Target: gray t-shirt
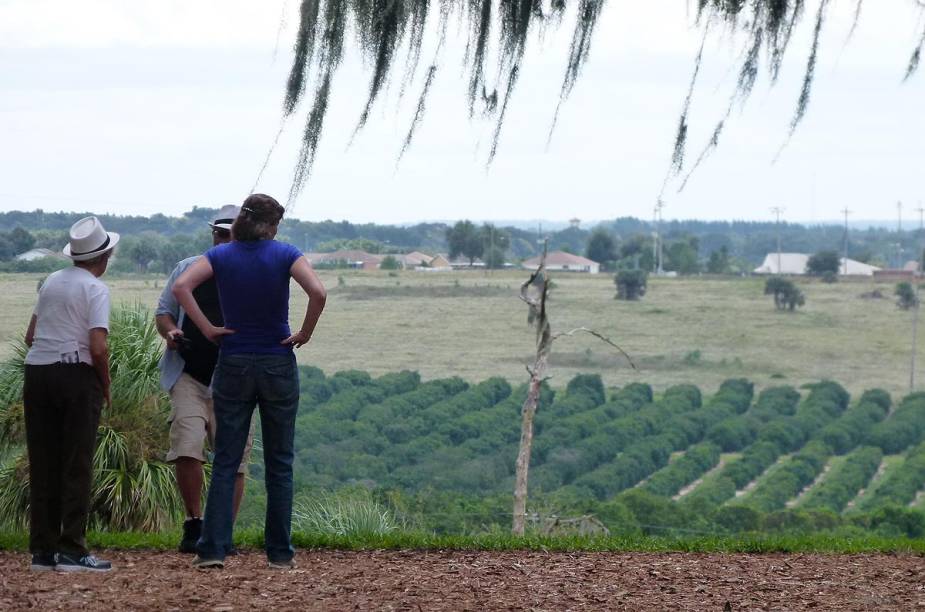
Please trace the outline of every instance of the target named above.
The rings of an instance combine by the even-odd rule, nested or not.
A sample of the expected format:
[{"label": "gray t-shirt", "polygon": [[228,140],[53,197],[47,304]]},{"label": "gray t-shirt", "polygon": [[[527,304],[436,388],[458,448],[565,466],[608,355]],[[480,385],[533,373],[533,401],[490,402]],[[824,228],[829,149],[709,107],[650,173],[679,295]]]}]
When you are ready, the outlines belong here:
[{"label": "gray t-shirt", "polygon": [[93,363],[89,348],[89,331],[95,328],[109,329],[110,300],[109,287],[85,269],[75,266],[55,272],[48,276],[41,288],[34,312],[36,323],[33,344],[26,356],[25,363],[29,365],[44,365],[56,363]]}]

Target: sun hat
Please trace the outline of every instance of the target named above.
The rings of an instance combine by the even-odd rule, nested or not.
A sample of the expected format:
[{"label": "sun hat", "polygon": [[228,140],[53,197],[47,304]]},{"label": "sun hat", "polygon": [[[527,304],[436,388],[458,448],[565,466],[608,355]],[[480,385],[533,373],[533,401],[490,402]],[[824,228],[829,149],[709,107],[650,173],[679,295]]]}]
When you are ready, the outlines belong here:
[{"label": "sun hat", "polygon": [[64,247],[62,251],[64,255],[75,261],[83,261],[95,258],[113,249],[120,239],[120,234],[113,232],[106,232],[98,218],[93,215],[79,220],[72,225],[69,234],[69,244]]},{"label": "sun hat", "polygon": [[240,211],[240,207],[235,205],[226,205],[219,210],[214,219],[214,220],[208,224],[214,229],[219,229],[230,230],[233,223]]}]

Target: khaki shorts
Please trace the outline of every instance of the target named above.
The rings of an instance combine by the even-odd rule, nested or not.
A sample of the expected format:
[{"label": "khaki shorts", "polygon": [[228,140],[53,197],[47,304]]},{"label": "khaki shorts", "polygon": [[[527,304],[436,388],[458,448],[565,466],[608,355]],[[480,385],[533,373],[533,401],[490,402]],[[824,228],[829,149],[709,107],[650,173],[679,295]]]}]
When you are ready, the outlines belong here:
[{"label": "khaki shorts", "polygon": [[[170,447],[166,457],[167,462],[174,462],[181,457],[189,457],[204,463],[207,461],[203,446],[208,438],[209,447],[214,450],[215,428],[215,418],[210,389],[184,372],[170,391],[172,409],[170,417],[170,431],[169,435]],[[241,464],[238,470],[239,475],[245,473],[253,444],[254,424],[252,420]]]}]

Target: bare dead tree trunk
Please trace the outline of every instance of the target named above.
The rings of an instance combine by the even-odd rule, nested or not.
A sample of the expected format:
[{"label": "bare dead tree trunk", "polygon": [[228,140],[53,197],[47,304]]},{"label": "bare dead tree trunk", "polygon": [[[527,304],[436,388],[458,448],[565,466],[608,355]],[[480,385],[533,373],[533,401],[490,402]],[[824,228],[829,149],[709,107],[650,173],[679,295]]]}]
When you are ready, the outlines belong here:
[{"label": "bare dead tree trunk", "polygon": [[544,244],[543,255],[538,268],[521,287],[521,298],[528,304],[529,310],[528,321],[537,327],[536,355],[532,368],[528,368],[530,375],[528,393],[522,409],[522,430],[516,466],[512,532],[514,536],[523,536],[525,531],[525,522],[528,478],[533,436],[533,422],[538,405],[548,363],[548,357],[552,342],[551,330],[546,314],[546,300],[548,289],[548,278],[545,266],[547,248]]},{"label": "bare dead tree trunk", "polygon": [[533,436],[533,424],[547,365],[547,355],[543,354],[535,363],[531,375],[527,397],[522,409],[522,426],[519,450],[516,462],[516,473],[513,510],[513,521],[512,534],[519,536],[524,536],[529,465],[531,456]]},{"label": "bare dead tree trunk", "polygon": [[525,531],[528,478],[533,437],[533,424],[548,366],[548,359],[553,342],[558,338],[565,336],[573,336],[579,332],[589,334],[620,351],[627,359],[632,368],[636,367],[629,355],[611,340],[594,330],[582,327],[566,332],[553,335],[546,311],[546,304],[549,281],[545,265],[548,246],[544,244],[543,254],[538,268],[521,287],[521,299],[529,306],[528,323],[535,325],[537,331],[536,342],[536,354],[532,368],[528,366],[530,378],[527,396],[522,408],[522,423],[520,443],[516,464],[512,532],[516,536],[523,536]]}]

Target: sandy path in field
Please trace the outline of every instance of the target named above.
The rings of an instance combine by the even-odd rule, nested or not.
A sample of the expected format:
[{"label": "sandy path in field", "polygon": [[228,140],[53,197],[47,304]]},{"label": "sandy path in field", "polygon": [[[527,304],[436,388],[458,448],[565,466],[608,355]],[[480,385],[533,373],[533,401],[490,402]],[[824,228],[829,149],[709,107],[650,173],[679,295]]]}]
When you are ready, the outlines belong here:
[{"label": "sandy path in field", "polygon": [[103,554],[119,566],[109,574],[67,574],[27,571],[25,554],[0,553],[0,609],[169,610],[334,610],[369,609],[402,610],[618,609],[743,610],[766,609],[867,610],[910,610],[925,605],[925,560],[909,555],[770,555],[569,553],[426,551],[300,551],[297,555],[298,569],[290,571],[267,570],[263,556],[252,550],[230,560],[225,570],[191,570],[189,557],[175,553],[118,551]]}]

